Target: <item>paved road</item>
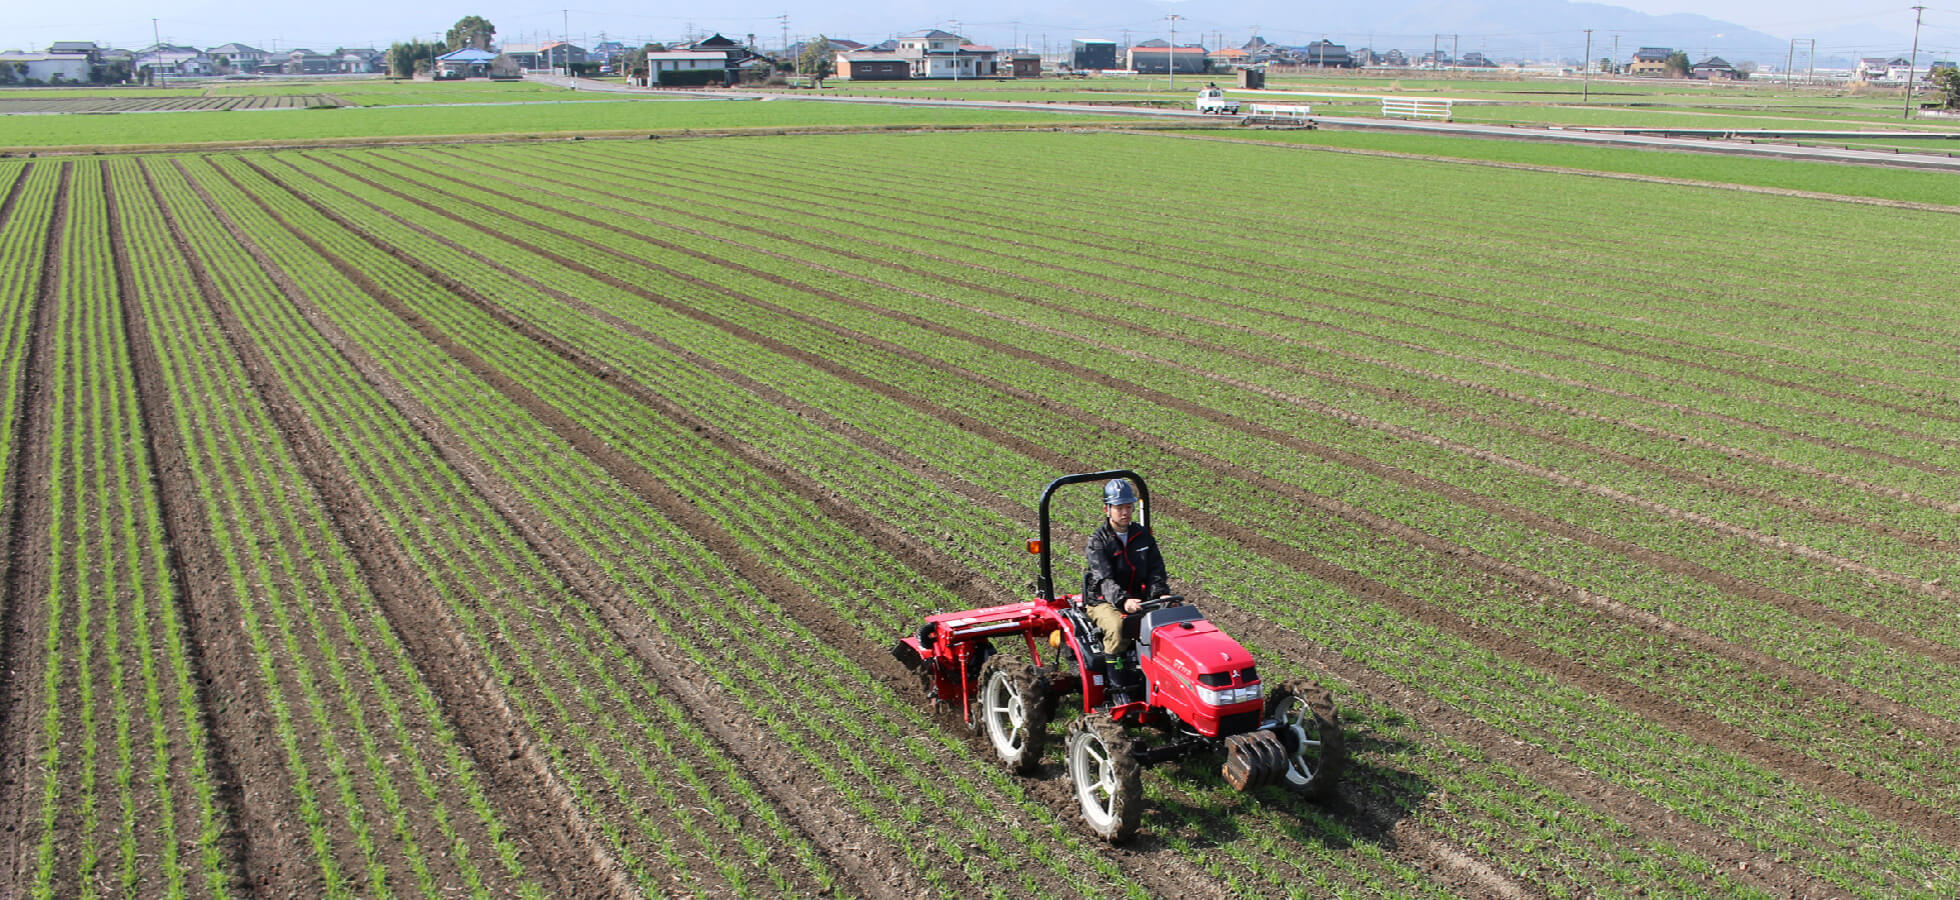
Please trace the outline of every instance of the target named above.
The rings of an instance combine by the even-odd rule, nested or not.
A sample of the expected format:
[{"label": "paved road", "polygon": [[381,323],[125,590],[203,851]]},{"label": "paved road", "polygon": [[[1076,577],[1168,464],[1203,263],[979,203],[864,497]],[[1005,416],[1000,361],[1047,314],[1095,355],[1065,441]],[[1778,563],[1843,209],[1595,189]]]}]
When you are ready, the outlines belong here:
[{"label": "paved road", "polygon": [[[1942,152],[1860,150],[1754,143],[1745,139],[1689,138],[1553,127],[1526,127],[1428,121],[1407,121],[1370,118],[1316,116],[1311,119],[1319,127],[1503,139],[1547,141],[1597,146],[1657,149],[1960,172],[1960,159]],[[626,96],[736,100],[771,100],[1017,110],[1213,123],[1225,128],[1233,122],[1231,118],[1201,115],[1193,110],[1006,101],[826,96],[804,91],[706,91],[654,90],[579,79],[576,90],[601,90]],[[527,79],[566,86],[570,81],[562,77],[530,75]],[[1785,134],[1778,131],[1753,132],[1758,138]]]}]

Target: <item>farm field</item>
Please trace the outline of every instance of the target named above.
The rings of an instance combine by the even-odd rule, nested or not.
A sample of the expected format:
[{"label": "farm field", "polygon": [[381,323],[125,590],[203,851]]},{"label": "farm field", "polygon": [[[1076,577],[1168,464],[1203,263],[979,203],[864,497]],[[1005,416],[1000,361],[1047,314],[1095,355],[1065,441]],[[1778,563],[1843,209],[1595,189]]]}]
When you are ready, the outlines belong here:
[{"label": "farm field", "polygon": [[841,104],[699,100],[659,97],[558,102],[548,98],[515,103],[323,108],[254,115],[233,115],[222,112],[145,113],[135,125],[130,118],[107,115],[49,115],[8,117],[6,134],[0,136],[0,152],[18,155],[45,149],[78,150],[142,147],[187,149],[206,144],[259,145],[272,142],[370,141],[409,138],[453,138],[462,136],[557,137],[697,130],[835,127],[852,128],[1010,124],[1062,125],[1073,120],[1059,114],[1032,110],[852,107]]},{"label": "farm field", "polygon": [[[1146,134],[971,132],[334,148],[0,160],[0,873],[21,896],[1498,896],[1949,897],[1960,891],[1960,617],[1955,617],[1960,472],[1949,212]],[[1333,691],[1346,727],[1349,768],[1331,801],[1230,791],[1212,761],[1151,768],[1139,838],[1110,848],[1081,830],[1056,749],[1032,777],[1010,776],[957,719],[932,710],[886,647],[929,614],[1022,598],[1040,487],[1062,474],[1120,467],[1148,475],[1174,586],[1256,654],[1264,679],[1307,678]],[[1063,501],[1057,542],[1077,555],[1098,511],[1089,491]]]}]

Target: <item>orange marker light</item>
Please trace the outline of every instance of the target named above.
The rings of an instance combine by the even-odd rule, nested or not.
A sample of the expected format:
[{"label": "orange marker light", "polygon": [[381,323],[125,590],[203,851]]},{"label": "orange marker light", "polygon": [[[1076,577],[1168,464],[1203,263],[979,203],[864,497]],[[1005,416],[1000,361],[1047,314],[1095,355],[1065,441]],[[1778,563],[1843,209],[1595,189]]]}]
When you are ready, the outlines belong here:
[{"label": "orange marker light", "polygon": [[1040,555],[1043,548],[1042,541],[1038,539],[1029,539],[1026,543],[1027,549],[1030,554]]}]

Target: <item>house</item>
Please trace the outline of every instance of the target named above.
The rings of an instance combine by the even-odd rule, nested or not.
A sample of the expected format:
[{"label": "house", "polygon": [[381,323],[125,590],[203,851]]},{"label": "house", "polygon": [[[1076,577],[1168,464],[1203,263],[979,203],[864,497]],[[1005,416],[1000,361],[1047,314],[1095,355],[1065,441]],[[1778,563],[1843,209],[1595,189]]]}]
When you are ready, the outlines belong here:
[{"label": "house", "polygon": [[998,75],[998,53],[993,48],[970,44],[964,38],[941,30],[931,29],[900,36],[897,40],[895,53],[911,62],[913,78],[932,78],[993,77]]},{"label": "house", "polygon": [[225,68],[240,72],[255,72],[273,57],[270,53],[241,43],[233,42],[207,49],[206,53],[220,69]]},{"label": "house", "polygon": [[1481,51],[1470,51],[1463,54],[1458,63],[1459,67],[1488,68],[1497,68],[1497,63],[1489,59]]},{"label": "house", "polygon": [[[435,76],[440,79],[453,79],[485,76],[498,55],[471,46],[441,55],[435,58],[433,67]],[[392,73],[397,77],[406,77],[409,73]]]},{"label": "house", "polygon": [[1008,65],[1007,70],[1004,74],[1014,78],[1038,78],[1042,75],[1041,57],[1038,53],[1020,52],[1008,53],[1006,57]]},{"label": "house", "polygon": [[1128,68],[1141,74],[1160,74],[1173,73],[1198,74],[1206,72],[1207,54],[1203,47],[1195,45],[1173,47],[1165,40],[1150,40],[1129,48],[1128,55]]},{"label": "house", "polygon": [[1353,68],[1355,64],[1352,56],[1344,45],[1337,44],[1324,40],[1311,42],[1299,56],[1304,65],[1321,68]]},{"label": "house", "polygon": [[1692,66],[1690,70],[1690,77],[1698,79],[1731,81],[1743,79],[1747,76],[1718,56],[1712,56],[1707,59]]},{"label": "house", "polygon": [[1637,76],[1663,76],[1667,74],[1667,61],[1675,52],[1670,48],[1641,47],[1633,56],[1626,69],[1626,74]]},{"label": "house", "polygon": [[282,74],[291,75],[308,75],[331,74],[337,72],[340,61],[336,57],[301,48],[283,54]]},{"label": "house", "polygon": [[135,52],[132,66],[138,70],[147,70],[153,75],[201,76],[214,74],[215,68],[210,57],[198,48],[159,44]]},{"label": "house", "polygon": [[1070,67],[1078,71],[1114,70],[1120,67],[1117,58],[1117,47],[1114,41],[1095,39],[1078,39],[1073,42]]},{"label": "house", "polygon": [[24,80],[50,84],[88,81],[92,67],[87,56],[73,53],[17,52],[0,53],[0,67],[5,67],[8,80]]},{"label": "house", "polygon": [[1448,54],[1444,54],[1439,51],[1433,51],[1422,54],[1418,61],[1418,65],[1423,68],[1445,68],[1454,66],[1457,62]]},{"label": "house", "polygon": [[674,80],[673,76],[679,73],[710,72],[723,72],[722,83],[727,84],[728,55],[718,50],[671,50],[646,53],[645,86],[663,84],[663,72],[669,75],[668,81]]},{"label": "house", "polygon": [[1251,53],[1245,49],[1228,47],[1212,51],[1207,56],[1208,65],[1211,71],[1224,71],[1249,65],[1251,61]]},{"label": "house", "polygon": [[385,68],[385,54],[381,51],[369,48],[336,48],[331,55],[337,62],[337,71],[343,74],[360,74],[382,72]]},{"label": "house", "polygon": [[60,55],[77,55],[85,57],[92,65],[101,63],[102,48],[92,42],[82,41],[58,41],[50,45],[46,50],[47,54]]},{"label": "house", "polygon": [[837,77],[860,81],[883,80],[907,80],[911,78],[912,67],[911,60],[892,52],[858,50],[835,53],[835,67]]},{"label": "house", "polygon": [[724,59],[723,69],[724,73],[723,84],[733,84],[742,81],[744,72],[755,68],[758,63],[766,61],[764,57],[756,53],[749,47],[717,33],[706,39],[669,46],[670,51],[706,53],[721,53]]}]

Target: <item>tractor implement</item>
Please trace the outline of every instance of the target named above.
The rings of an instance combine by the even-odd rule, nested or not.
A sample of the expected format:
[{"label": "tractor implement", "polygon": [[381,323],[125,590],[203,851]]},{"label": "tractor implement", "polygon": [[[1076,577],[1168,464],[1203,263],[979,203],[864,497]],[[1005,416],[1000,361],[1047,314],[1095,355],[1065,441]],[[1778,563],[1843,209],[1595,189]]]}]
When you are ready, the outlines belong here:
[{"label": "tractor implement", "polygon": [[[1238,792],[1274,785],[1307,798],[1325,796],[1338,776],[1343,748],[1341,728],[1329,694],[1302,682],[1265,683],[1250,653],[1178,596],[1157,597],[1135,613],[1137,669],[1143,675],[1142,691],[1117,698],[1103,652],[1104,636],[1084,613],[1087,593],[1055,595],[1050,554],[1049,502],[1058,488],[1117,477],[1135,480],[1144,524],[1148,524],[1149,492],[1141,477],[1126,469],[1066,476],[1048,484],[1038,507],[1039,536],[1026,547],[1041,558],[1036,597],[1029,601],[928,616],[914,635],[897,640],[890,652],[918,677],[926,697],[935,707],[959,716],[967,728],[986,737],[1010,772],[1027,775],[1037,771],[1062,697],[1079,696],[1081,715],[1068,723],[1063,758],[1088,830],[1112,842],[1126,840],[1137,829],[1143,802],[1139,772],[1153,765],[1221,753],[1223,778]],[[1165,742],[1152,744],[1145,733],[1169,734]],[[1024,642],[1026,656],[1011,649]]]}]

